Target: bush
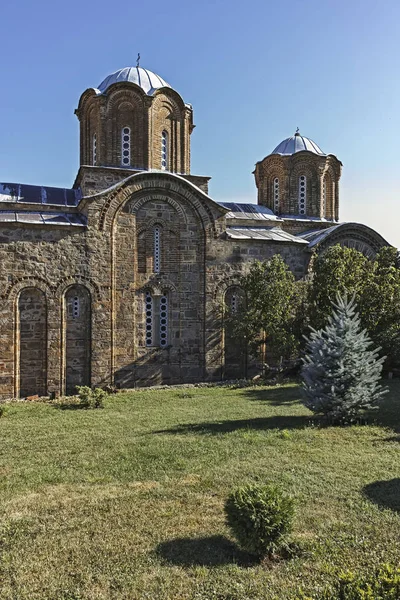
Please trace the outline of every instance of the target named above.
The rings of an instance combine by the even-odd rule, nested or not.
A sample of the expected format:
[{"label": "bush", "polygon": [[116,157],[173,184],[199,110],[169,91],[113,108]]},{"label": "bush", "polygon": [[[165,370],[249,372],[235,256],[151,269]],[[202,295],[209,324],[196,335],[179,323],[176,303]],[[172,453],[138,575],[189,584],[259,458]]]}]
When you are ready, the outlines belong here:
[{"label": "bush", "polygon": [[285,545],[286,537],[292,530],[292,521],[294,513],[294,500],[281,492],[277,487],[270,485],[261,485],[249,484],[239,488],[230,494],[225,505],[225,513],[227,522],[241,547],[248,552],[260,558],[274,554]]},{"label": "bush", "polygon": [[340,575],[338,580],[334,586],[334,591],[327,591],[312,597],[305,595],[301,593],[296,600],[399,600],[400,596],[400,566],[395,567],[388,565],[382,565],[375,572],[368,575],[356,575],[351,572]]},{"label": "bush", "polygon": [[103,402],[107,395],[107,392],[100,388],[95,388],[93,389],[88,386],[78,386],[77,388],[79,403],[82,407],[85,407],[90,409],[103,408]]},{"label": "bush", "polygon": [[6,411],[6,407],[4,405],[0,404],[0,418],[4,416]]},{"label": "bush", "polygon": [[364,577],[357,576],[352,573],[343,574],[340,578],[338,588],[338,594],[334,599],[343,600],[399,600],[400,596],[400,567],[392,567],[389,565],[384,565],[371,575]]}]

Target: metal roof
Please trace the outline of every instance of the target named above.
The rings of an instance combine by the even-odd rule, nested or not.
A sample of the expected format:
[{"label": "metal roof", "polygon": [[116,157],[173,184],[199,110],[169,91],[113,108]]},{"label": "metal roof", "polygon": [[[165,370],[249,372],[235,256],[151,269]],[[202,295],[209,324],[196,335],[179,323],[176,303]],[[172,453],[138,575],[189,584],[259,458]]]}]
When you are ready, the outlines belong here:
[{"label": "metal roof", "polygon": [[41,225],[71,226],[84,227],[87,225],[86,217],[81,214],[60,213],[19,211],[0,211],[0,224],[5,223],[15,223]]},{"label": "metal roof", "polygon": [[169,84],[159,76],[151,71],[148,70],[141,67],[125,67],[114,72],[106,77],[98,87],[99,93],[105,93],[108,88],[115,83],[126,82],[134,83],[135,84],[142,88],[145,93],[150,96],[158,89],[165,87],[172,88]]},{"label": "metal roof", "polygon": [[309,151],[319,155],[325,156],[325,154],[317,144],[310,139],[299,134],[301,133],[296,132],[295,135],[284,140],[273,150],[272,154],[291,155],[301,151]]},{"label": "metal roof", "polygon": [[24,203],[52,205],[59,206],[77,206],[82,196],[80,189],[71,189],[42,186],[29,185],[14,183],[0,183],[0,202]]},{"label": "metal roof", "polygon": [[248,240],[250,239],[255,240],[281,242],[286,242],[308,245],[307,241],[300,238],[301,237],[294,236],[283,230],[278,227],[251,227],[239,226],[237,227],[228,227],[226,231],[228,237],[232,239],[243,240]]},{"label": "metal roof", "polygon": [[236,219],[280,221],[281,219],[274,214],[270,209],[262,205],[246,203],[239,203],[219,202],[217,203],[230,211],[226,215],[226,219]]}]

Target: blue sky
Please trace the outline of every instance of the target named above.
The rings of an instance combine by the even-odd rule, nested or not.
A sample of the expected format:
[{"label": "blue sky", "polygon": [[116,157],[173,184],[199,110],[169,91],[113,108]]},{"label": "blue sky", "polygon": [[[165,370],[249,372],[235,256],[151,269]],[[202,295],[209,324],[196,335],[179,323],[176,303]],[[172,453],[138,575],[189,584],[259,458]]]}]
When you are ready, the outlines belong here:
[{"label": "blue sky", "polygon": [[400,247],[399,135],[400,131],[400,2],[396,0],[288,0],[281,2],[266,0],[221,0],[194,2],[179,0],[113,3],[102,0],[36,1],[14,1],[2,5],[2,33],[0,115],[1,130],[0,161],[0,181],[71,187],[79,161],[78,122],[74,114],[81,93],[89,87],[96,87],[107,74],[136,62],[137,51],[141,53],[141,65],[159,74],[181,93],[185,101],[193,104],[196,128],[192,136],[192,173],[212,176],[209,195],[220,201],[257,201],[252,171],[255,163],[271,152],[281,140],[293,134],[298,125],[302,134],[314,139],[324,151],[336,154],[344,166],[341,184],[341,221],[360,221],[377,229],[390,243]]}]

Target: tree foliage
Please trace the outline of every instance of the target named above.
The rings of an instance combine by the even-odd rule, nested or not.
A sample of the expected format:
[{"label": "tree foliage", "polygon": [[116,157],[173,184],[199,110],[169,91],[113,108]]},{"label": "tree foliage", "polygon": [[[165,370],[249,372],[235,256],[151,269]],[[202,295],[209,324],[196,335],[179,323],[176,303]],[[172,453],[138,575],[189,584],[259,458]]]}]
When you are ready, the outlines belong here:
[{"label": "tree foliage", "polygon": [[324,415],[329,421],[339,424],[353,422],[361,412],[374,408],[384,391],[379,384],[384,358],[378,358],[378,350],[370,349],[373,344],[366,331],[362,329],[354,298],[350,300],[338,296],[333,308],[333,314],[329,317],[327,326],[320,330],[313,329],[306,345],[306,354],[303,360],[302,376],[304,381],[305,405],[315,413]]},{"label": "tree foliage", "polygon": [[373,260],[369,260],[356,250],[336,245],[317,257],[313,265],[313,277],[309,296],[311,325],[317,329],[325,325],[331,310],[331,305],[338,293],[354,296],[362,325],[368,332],[375,344],[381,347],[381,354],[388,357],[386,367],[400,366],[400,277],[399,258],[397,250],[391,247],[384,247]]},{"label": "tree foliage", "polygon": [[270,261],[256,261],[251,264],[249,272],[241,278],[240,285],[245,294],[246,300],[239,308],[236,314],[230,316],[229,322],[231,330],[238,340],[243,340],[249,345],[250,349],[255,356],[259,355],[261,347],[266,344],[270,352],[277,357],[285,357],[293,353],[296,346],[296,338],[294,334],[294,317],[293,306],[295,294],[295,281],[294,276],[280,255],[274,255]]}]

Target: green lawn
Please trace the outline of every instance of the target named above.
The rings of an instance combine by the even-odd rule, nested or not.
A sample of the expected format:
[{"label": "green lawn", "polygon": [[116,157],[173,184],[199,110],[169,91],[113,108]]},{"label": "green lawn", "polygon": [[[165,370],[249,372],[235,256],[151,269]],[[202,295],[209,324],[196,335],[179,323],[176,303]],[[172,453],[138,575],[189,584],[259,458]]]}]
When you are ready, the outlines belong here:
[{"label": "green lawn", "polygon": [[[17,600],[138,599],[252,600],[293,597],[300,586],[318,598],[318,590],[330,582],[341,568],[364,569],[376,564],[400,561],[400,384],[394,381],[373,425],[344,428],[320,428],[299,401],[300,393],[297,386],[240,389],[208,388],[138,392],[110,397],[103,410],[62,410],[45,404],[10,404],[0,424],[0,598]],[[231,488],[248,481],[276,482],[296,497],[297,509],[294,535],[305,551],[301,557],[267,566],[255,564],[234,545],[224,522],[223,504]]]}]

